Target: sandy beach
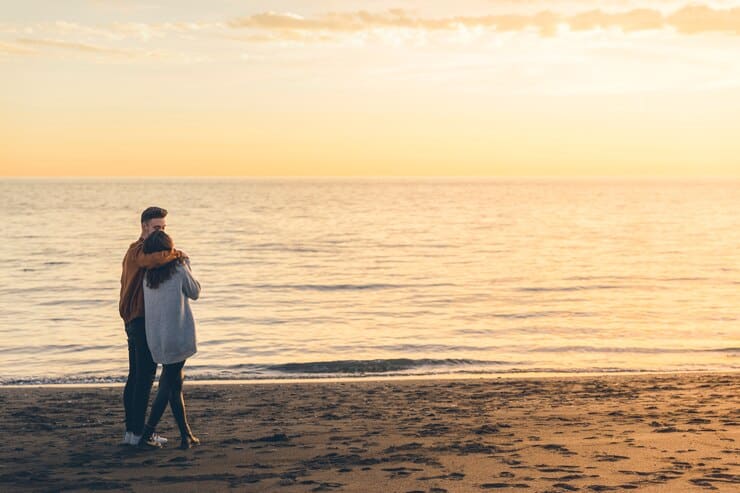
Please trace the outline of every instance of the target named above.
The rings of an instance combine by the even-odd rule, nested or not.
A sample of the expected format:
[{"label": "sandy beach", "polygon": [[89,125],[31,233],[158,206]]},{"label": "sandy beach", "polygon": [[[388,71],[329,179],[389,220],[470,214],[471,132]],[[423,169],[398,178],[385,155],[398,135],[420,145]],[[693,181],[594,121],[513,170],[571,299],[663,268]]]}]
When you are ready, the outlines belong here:
[{"label": "sandy beach", "polygon": [[0,491],[255,491],[306,492],[313,491],[384,492],[551,491],[737,491],[740,487],[740,374],[663,374],[537,379],[489,379],[208,385],[185,383],[191,423],[203,445],[188,451],[176,450],[177,434],[169,409],[159,429],[174,445],[158,451],[142,451],[118,445],[122,432],[121,388],[0,388]]}]

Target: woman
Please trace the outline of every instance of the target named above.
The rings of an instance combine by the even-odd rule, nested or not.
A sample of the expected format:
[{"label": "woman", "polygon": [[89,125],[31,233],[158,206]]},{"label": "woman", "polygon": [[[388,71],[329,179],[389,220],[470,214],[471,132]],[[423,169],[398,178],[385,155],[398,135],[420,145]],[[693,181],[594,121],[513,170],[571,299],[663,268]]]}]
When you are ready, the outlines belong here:
[{"label": "woman", "polygon": [[[200,283],[192,276],[188,258],[174,260],[158,268],[147,270],[144,280],[145,327],[148,344],[153,360],[163,366],[157,394],[152,405],[151,412],[139,443],[139,448],[157,448],[162,446],[151,438],[168,402],[181,433],[181,449],[187,449],[201,442],[193,435],[188,423],[182,389],[184,375],[183,368],[186,359],[196,353],[195,325],[188,299],[196,300],[200,292]],[[174,245],[172,239],[162,230],[152,233],[145,241],[143,247],[144,253],[153,253],[161,251],[171,251]]]}]

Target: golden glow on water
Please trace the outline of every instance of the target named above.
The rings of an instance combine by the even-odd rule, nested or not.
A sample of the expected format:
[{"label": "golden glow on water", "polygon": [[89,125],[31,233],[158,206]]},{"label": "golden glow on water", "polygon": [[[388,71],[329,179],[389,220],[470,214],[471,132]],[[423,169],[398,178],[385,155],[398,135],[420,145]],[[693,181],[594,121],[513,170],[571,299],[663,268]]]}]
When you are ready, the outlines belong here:
[{"label": "golden glow on water", "polygon": [[[140,204],[157,203],[171,210],[167,225],[177,244],[192,256],[194,271],[205,288],[194,308],[199,329],[200,353],[188,364],[194,378],[266,378],[290,376],[292,370],[307,376],[385,372],[396,376],[463,372],[473,375],[496,373],[727,370],[738,369],[738,276],[740,233],[739,181],[491,180],[245,180],[0,182],[0,220],[7,226],[0,275],[14,282],[0,290],[3,314],[15,322],[0,341],[0,374],[6,379],[73,375],[80,380],[117,378],[125,367],[123,330],[116,312],[120,259],[126,246],[136,237]],[[109,225],[103,235],[88,231],[91,209]],[[45,354],[42,360],[29,359],[30,354]]]}]

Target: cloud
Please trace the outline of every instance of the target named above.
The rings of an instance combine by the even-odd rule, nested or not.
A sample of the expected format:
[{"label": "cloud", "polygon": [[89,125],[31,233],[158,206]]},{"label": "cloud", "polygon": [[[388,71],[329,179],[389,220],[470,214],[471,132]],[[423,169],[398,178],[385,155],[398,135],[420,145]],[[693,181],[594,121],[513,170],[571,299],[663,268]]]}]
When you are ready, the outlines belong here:
[{"label": "cloud", "polygon": [[[36,54],[41,52],[32,48],[43,48],[79,52],[111,59],[129,60],[140,59],[152,59],[167,60],[187,64],[200,63],[208,61],[209,57],[193,53],[183,52],[175,52],[160,50],[127,50],[91,44],[65,41],[53,39],[20,38],[15,41],[21,49],[25,48],[29,50],[24,52],[17,52],[17,54]],[[0,54],[3,49],[3,43],[0,43]]]},{"label": "cloud", "polygon": [[398,9],[392,9],[382,13],[372,13],[365,11],[342,13],[329,13],[317,18],[309,19],[296,14],[288,13],[266,12],[233,20],[228,24],[232,27],[251,28],[273,30],[327,31],[340,32],[357,32],[376,27],[393,27],[420,28],[425,27],[422,19],[415,19],[407,15],[405,11]]},{"label": "cloud", "polygon": [[0,54],[4,54],[21,55],[30,54],[34,53],[34,50],[26,46],[15,43],[0,42]]},{"label": "cloud", "polygon": [[[118,22],[106,25],[87,25],[66,21],[54,21],[19,25],[0,23],[0,35],[11,36],[6,39],[0,38],[0,54],[5,55],[26,56],[65,52],[76,52],[101,59],[108,58],[116,61],[154,58],[182,63],[197,63],[210,58],[200,50],[191,48],[200,44],[209,37],[215,38],[228,30],[223,23],[207,22],[178,22],[148,23]],[[157,44],[169,35],[177,36],[176,45],[169,41]]]},{"label": "cloud", "polygon": [[221,23],[205,22],[169,22],[153,24],[145,23],[116,23],[109,30],[117,35],[129,38],[134,38],[142,41],[163,38],[173,33],[180,35],[196,34],[211,31],[223,30],[225,26]]},{"label": "cloud", "polygon": [[27,38],[20,38],[16,40],[19,44],[27,46],[44,47],[48,47],[58,49],[75,51],[105,55],[126,56],[133,56],[137,53],[130,51],[107,47],[88,44],[84,43],[70,42],[58,40]]},{"label": "cloud", "polygon": [[727,32],[736,34],[740,34],[740,8],[717,10],[705,6],[693,5],[681,9],[668,17],[668,22],[680,32],[688,34],[694,34],[713,31],[718,32]]},{"label": "cloud", "polygon": [[578,31],[589,30],[599,28],[617,28],[627,32],[656,29],[660,29],[665,27],[665,21],[661,13],[653,10],[645,9],[636,9],[621,13],[607,13],[597,10],[590,11],[577,14],[568,18],[567,22],[571,30]]},{"label": "cloud", "polygon": [[671,13],[664,13],[658,9],[638,8],[621,12],[609,12],[598,9],[567,15],[547,10],[532,14],[457,16],[434,18],[419,16],[403,9],[392,9],[382,12],[359,11],[339,13],[333,12],[313,17],[306,17],[293,13],[264,12],[231,20],[228,25],[233,28],[257,30],[279,33],[286,38],[294,38],[296,33],[324,32],[337,34],[354,33],[379,29],[415,29],[431,31],[454,30],[462,28],[484,28],[500,32],[514,32],[532,29],[545,36],[550,36],[557,32],[558,26],[566,26],[573,31],[582,31],[603,28],[613,28],[628,32],[673,28],[680,33],[691,34],[710,32],[722,32],[740,34],[740,8],[716,9],[711,7],[694,5],[681,8]]},{"label": "cloud", "polygon": [[385,12],[375,13],[364,11],[337,13],[328,13],[316,18],[306,18],[296,14],[271,12],[260,13],[230,21],[228,25],[235,28],[245,28],[269,30],[300,31],[325,31],[341,33],[353,33],[380,28],[392,28],[438,30],[453,30],[463,26],[482,26],[493,27],[503,31],[519,30],[529,27],[537,27],[548,30],[557,19],[557,15],[546,11],[531,16],[517,15],[495,15],[472,17],[451,17],[434,19],[414,16],[408,11],[401,9],[391,9]]},{"label": "cloud", "polygon": [[128,39],[147,41],[154,39],[161,39],[171,34],[188,34],[205,32],[209,30],[223,31],[225,27],[224,23],[210,22],[167,22],[157,23],[135,22],[117,22],[104,26],[89,26],[67,21],[53,21],[36,23],[24,26],[18,26],[0,22],[0,32],[33,34],[38,33],[48,38],[54,36],[74,36],[88,40],[93,39],[104,39],[110,41],[122,41]]},{"label": "cloud", "polygon": [[[606,30],[630,33],[645,31],[667,31],[688,36],[704,33],[722,33],[740,36],[740,6],[727,3],[664,8],[657,0],[649,3],[649,7],[632,8],[633,0],[618,0],[596,9],[585,10],[587,3],[581,0],[569,1],[567,10],[563,2],[553,6],[536,0],[516,0],[497,4],[495,12],[487,15],[452,15],[437,17],[399,8],[376,11],[363,10],[321,13],[305,16],[289,12],[260,12],[227,21],[114,22],[106,25],[89,25],[63,20],[25,24],[0,23],[0,53],[18,56],[42,54],[51,51],[74,51],[99,57],[108,56],[114,59],[158,56],[170,59],[201,59],[211,55],[208,44],[230,39],[250,43],[283,43],[287,44],[343,42],[365,44],[369,40],[397,44],[424,44],[436,34],[443,43],[455,43],[462,39],[469,40],[485,34],[526,32],[544,37],[552,37],[563,31],[580,32]],[[516,7],[523,4],[539,6],[549,5],[549,9],[524,12]],[[176,56],[162,55],[164,51],[158,48],[181,54]]]}]

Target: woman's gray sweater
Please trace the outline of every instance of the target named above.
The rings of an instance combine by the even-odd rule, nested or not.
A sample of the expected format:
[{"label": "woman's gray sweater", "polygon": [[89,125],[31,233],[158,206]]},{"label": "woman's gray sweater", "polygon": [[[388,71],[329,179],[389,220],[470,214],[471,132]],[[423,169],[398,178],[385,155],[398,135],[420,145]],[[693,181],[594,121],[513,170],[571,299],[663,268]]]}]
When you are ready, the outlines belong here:
[{"label": "woman's gray sweater", "polygon": [[148,288],[144,278],[145,322],[147,341],[154,361],[161,364],[170,364],[183,361],[196,353],[196,338],[194,321],[188,298],[195,300],[199,297],[200,289],[200,283],[193,277],[188,259],[185,264],[179,264],[171,278],[162,283],[156,289]]}]

